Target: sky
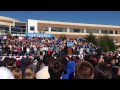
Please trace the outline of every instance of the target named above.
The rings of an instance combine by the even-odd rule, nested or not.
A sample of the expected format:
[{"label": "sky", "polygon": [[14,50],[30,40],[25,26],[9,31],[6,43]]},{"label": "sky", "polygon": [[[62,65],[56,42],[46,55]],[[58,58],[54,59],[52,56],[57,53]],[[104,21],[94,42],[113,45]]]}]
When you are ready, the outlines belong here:
[{"label": "sky", "polygon": [[19,20],[23,22],[27,22],[27,19],[44,20],[53,21],[73,22],[78,23],[98,24],[111,25],[120,25],[120,11],[0,11],[0,16],[4,16],[14,18]]}]

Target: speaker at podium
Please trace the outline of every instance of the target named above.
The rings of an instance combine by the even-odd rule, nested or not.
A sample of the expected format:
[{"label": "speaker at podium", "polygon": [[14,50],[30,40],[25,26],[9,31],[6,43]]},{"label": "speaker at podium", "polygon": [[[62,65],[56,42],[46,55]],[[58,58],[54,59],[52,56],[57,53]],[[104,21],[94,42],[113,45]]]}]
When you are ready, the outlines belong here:
[{"label": "speaker at podium", "polygon": [[73,42],[67,42],[67,45],[68,55],[71,55],[73,51],[72,49],[73,45]]}]

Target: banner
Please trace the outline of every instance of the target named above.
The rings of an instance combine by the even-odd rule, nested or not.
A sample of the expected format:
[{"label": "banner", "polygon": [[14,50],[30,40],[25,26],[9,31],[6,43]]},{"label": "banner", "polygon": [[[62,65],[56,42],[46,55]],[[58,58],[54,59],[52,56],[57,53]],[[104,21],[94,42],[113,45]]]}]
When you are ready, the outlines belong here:
[{"label": "banner", "polygon": [[55,36],[52,34],[48,34],[36,33],[25,33],[25,36],[28,36],[29,38],[36,37],[42,37],[51,38]]}]

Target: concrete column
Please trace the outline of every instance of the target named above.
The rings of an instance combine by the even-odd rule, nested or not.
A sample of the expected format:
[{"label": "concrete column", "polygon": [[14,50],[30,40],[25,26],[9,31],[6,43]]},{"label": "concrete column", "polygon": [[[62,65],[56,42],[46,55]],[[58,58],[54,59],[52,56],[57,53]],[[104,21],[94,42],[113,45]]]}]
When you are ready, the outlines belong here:
[{"label": "concrete column", "polygon": [[51,27],[48,27],[48,31],[51,32]]},{"label": "concrete column", "polygon": [[101,34],[101,30],[99,30],[99,34]]},{"label": "concrete column", "polygon": [[70,28],[67,28],[67,32],[70,32]]},{"label": "concrete column", "polygon": [[28,33],[28,24],[26,22],[26,33]]},{"label": "concrete column", "polygon": [[9,26],[9,32],[11,35],[11,26]]},{"label": "concrete column", "polygon": [[15,26],[15,22],[13,22],[13,26]]},{"label": "concrete column", "polygon": [[113,34],[115,34],[115,31],[113,31]]},{"label": "concrete column", "polygon": [[84,33],[86,33],[86,29],[84,29]]}]

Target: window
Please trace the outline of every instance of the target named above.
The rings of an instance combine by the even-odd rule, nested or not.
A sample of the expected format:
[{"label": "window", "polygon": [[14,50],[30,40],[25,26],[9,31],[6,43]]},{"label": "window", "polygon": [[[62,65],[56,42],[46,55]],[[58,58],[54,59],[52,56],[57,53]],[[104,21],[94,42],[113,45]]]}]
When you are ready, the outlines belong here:
[{"label": "window", "polygon": [[108,34],[107,30],[101,30],[101,33],[104,34]]},{"label": "window", "polygon": [[99,30],[88,29],[87,28],[86,33],[99,33]]},{"label": "window", "polygon": [[113,34],[113,31],[109,30],[101,30],[101,33],[104,34]]},{"label": "window", "polygon": [[116,30],[115,33],[116,34],[118,34]]},{"label": "window", "polygon": [[70,32],[79,33],[84,33],[84,30],[82,29],[76,29],[70,28]]},{"label": "window", "polygon": [[80,32],[79,29],[74,29],[74,32]]},{"label": "window", "polygon": [[45,27],[44,30],[47,31],[48,31],[48,27]]},{"label": "window", "polygon": [[9,31],[9,26],[1,25],[0,26],[0,32],[3,33],[1,32],[5,33],[8,33]]},{"label": "window", "polygon": [[11,33],[14,34],[20,34],[22,31],[22,29],[16,27],[12,27],[11,29]]},{"label": "window", "polygon": [[30,30],[33,31],[34,31],[34,26],[30,26]]},{"label": "window", "polygon": [[26,33],[26,29],[22,29],[22,32],[20,33],[25,34]]},{"label": "window", "polygon": [[15,27],[22,28],[26,28],[26,26],[19,26],[15,25]]},{"label": "window", "polygon": [[15,22],[15,27],[24,28],[26,28],[26,23],[21,22],[23,23],[17,22]]},{"label": "window", "polygon": [[109,34],[113,34],[113,31],[109,31]]},{"label": "window", "polygon": [[53,27],[52,26],[51,31],[56,32],[67,32],[67,28],[61,28]]}]

